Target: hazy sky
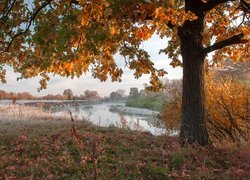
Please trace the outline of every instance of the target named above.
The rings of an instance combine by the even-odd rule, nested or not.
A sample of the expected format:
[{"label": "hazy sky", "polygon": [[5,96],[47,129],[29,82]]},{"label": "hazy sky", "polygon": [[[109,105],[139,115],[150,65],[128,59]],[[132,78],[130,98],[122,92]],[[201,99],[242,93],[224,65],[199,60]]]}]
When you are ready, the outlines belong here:
[{"label": "hazy sky", "polygon": [[[149,76],[144,75],[138,79],[133,78],[133,71],[126,68],[124,71],[122,78],[122,82],[111,82],[109,78],[106,82],[100,82],[100,80],[92,78],[90,72],[80,78],[71,79],[58,76],[51,76],[51,80],[48,82],[47,89],[43,90],[40,92],[36,91],[40,87],[39,82],[40,78],[38,77],[33,78],[25,80],[16,80],[19,75],[14,73],[11,69],[8,69],[7,74],[7,84],[0,84],[0,89],[10,92],[22,92],[26,91],[31,93],[36,96],[42,96],[48,94],[55,94],[62,93],[66,89],[70,88],[76,95],[82,94],[86,90],[97,90],[101,96],[108,96],[112,91],[116,91],[118,89],[125,89],[128,95],[130,87],[137,87],[142,90],[145,87],[142,85],[149,82]],[[167,39],[161,39],[154,35],[151,39],[143,43],[142,47],[149,52],[152,60],[157,68],[161,69],[161,68],[165,69],[169,73],[164,77],[171,79],[178,79],[182,77],[182,69],[178,67],[179,68],[173,68],[168,64],[171,62],[166,55],[159,55],[159,49],[166,47]],[[124,67],[124,58],[118,55],[114,58],[119,66],[120,67]]]}]

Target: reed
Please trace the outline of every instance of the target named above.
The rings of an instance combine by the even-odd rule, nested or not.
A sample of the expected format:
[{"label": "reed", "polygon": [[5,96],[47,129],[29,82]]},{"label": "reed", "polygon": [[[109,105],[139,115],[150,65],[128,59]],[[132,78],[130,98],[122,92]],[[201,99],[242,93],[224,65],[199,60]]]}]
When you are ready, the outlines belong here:
[{"label": "reed", "polygon": [[8,105],[0,105],[0,120],[5,120],[22,121],[41,120],[48,120],[65,119],[70,119],[69,115],[65,113],[66,114],[57,115],[50,112],[44,111],[42,108],[38,107],[32,107],[23,105],[15,104],[12,104]]}]

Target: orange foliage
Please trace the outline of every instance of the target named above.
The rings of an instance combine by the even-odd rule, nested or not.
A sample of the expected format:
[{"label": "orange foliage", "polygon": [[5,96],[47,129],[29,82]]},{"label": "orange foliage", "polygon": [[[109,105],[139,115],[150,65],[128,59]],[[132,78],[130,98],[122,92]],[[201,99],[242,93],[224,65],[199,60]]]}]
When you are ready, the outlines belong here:
[{"label": "orange foliage", "polygon": [[215,80],[208,76],[209,80],[206,84],[206,96],[207,114],[206,116],[207,120],[207,124],[209,128],[210,136],[214,139],[221,141],[226,141],[228,140],[233,142],[248,141],[250,136],[250,130],[249,97],[249,86],[248,88],[245,86],[236,82],[233,82],[230,78]]},{"label": "orange foliage", "polygon": [[[14,1],[4,0],[0,5],[0,20],[1,24],[0,33],[0,80],[5,83],[5,70],[2,65],[9,65],[22,74],[22,78],[28,78],[40,75],[44,78],[40,82],[42,88],[45,88],[49,79],[47,74],[52,73],[72,78],[81,76],[91,69],[93,77],[98,78],[102,81],[106,81],[109,75],[113,81],[121,81],[122,69],[118,67],[114,60],[114,56],[117,52],[124,56],[129,68],[135,71],[135,77],[138,78],[144,73],[150,74],[152,78],[150,82],[154,90],[158,90],[161,86],[157,77],[166,74],[165,71],[156,69],[151,63],[146,63],[142,68],[136,68],[145,62],[151,62],[151,59],[140,45],[143,41],[147,40],[154,34],[158,34],[161,38],[165,38],[169,39],[165,49],[161,50],[172,60],[171,64],[173,67],[182,65],[180,58],[181,53],[180,48],[180,42],[178,32],[185,22],[198,20],[199,16],[190,10],[186,10],[189,5],[185,4],[184,1],[131,0],[127,1],[121,0],[104,0],[100,1],[94,0],[41,1],[33,1],[30,5],[25,1]],[[238,61],[245,59],[249,59],[249,25],[246,21],[241,23],[241,20],[246,20],[248,16],[247,11],[241,7],[241,3],[246,1],[218,2],[214,0],[208,1],[203,0],[200,5],[203,9],[209,9],[204,12],[205,16],[204,23],[204,32],[202,33],[203,47],[209,49],[216,42],[220,42],[238,34],[243,33],[241,40],[231,44],[229,43],[217,49],[213,49],[215,52],[213,58],[217,64],[217,60],[231,59]]]},{"label": "orange foliage", "polygon": [[[238,143],[244,141],[249,143],[250,133],[250,122],[249,99],[250,101],[249,92],[249,87],[231,80],[229,77],[225,78],[216,78],[216,76],[211,74],[206,76],[206,87],[205,91],[206,95],[206,121],[210,137],[213,142],[229,142]],[[170,103],[165,106],[160,113],[161,120],[162,120],[166,128],[172,130],[178,130],[181,119],[181,94],[173,90],[174,95]]]}]

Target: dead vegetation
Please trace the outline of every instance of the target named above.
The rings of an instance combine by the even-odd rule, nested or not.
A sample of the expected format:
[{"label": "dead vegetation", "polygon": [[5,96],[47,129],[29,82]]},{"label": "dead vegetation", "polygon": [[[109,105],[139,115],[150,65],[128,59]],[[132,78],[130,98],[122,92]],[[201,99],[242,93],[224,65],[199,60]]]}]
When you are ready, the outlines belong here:
[{"label": "dead vegetation", "polygon": [[150,133],[134,131],[116,128],[113,126],[107,128],[95,126],[89,122],[83,121],[78,121],[73,118],[72,121],[63,119],[51,120],[52,121],[44,120],[22,121],[18,120],[8,121],[0,121],[0,179],[61,179],[65,178],[76,179],[205,179],[250,179],[250,172],[249,146],[239,147],[223,147],[214,148],[210,147],[206,148],[197,146],[182,148],[179,146],[178,139],[174,137],[162,136],[154,136]]},{"label": "dead vegetation", "polygon": [[59,116],[56,116],[53,114],[52,113],[43,111],[42,108],[38,107],[24,106],[26,105],[17,104],[1,105],[0,103],[0,120],[4,120],[21,121],[33,121],[34,119],[37,120],[49,120],[62,119],[62,118],[66,120],[70,118],[68,114],[63,115]]}]

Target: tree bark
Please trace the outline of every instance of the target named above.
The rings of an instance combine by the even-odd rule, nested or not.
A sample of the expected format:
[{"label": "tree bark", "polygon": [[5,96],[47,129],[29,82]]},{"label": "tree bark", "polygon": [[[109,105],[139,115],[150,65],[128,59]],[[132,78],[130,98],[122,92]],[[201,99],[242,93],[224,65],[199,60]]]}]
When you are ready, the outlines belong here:
[{"label": "tree bark", "polygon": [[204,28],[204,21],[205,11],[201,8],[202,6],[201,1],[192,1],[192,3],[186,3],[186,10],[195,13],[198,19],[194,21],[186,21],[183,26],[178,28],[178,35],[180,39],[181,47],[181,51],[183,62],[183,84],[182,107],[182,118],[180,134],[180,141],[181,145],[197,143],[203,146],[208,144],[208,135],[205,120],[205,106],[204,83],[204,63],[206,55],[202,44],[203,36],[202,36]]}]

